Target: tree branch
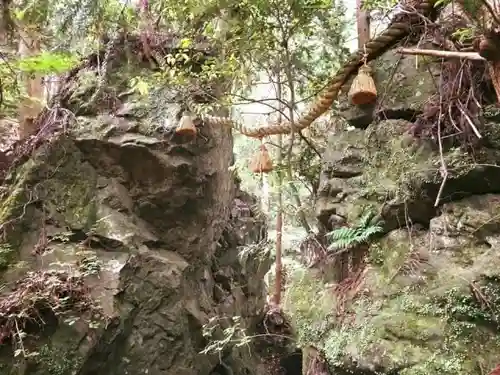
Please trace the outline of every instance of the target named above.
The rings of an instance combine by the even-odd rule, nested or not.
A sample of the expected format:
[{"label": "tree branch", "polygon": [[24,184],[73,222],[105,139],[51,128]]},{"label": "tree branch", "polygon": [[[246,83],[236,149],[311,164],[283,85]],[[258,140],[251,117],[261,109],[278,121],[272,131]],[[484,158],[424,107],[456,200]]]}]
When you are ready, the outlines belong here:
[{"label": "tree branch", "polygon": [[427,49],[409,48],[399,48],[396,52],[406,55],[421,55],[437,57],[448,58],[456,58],[472,60],[481,61],[487,61],[476,52],[469,52],[443,51]]}]

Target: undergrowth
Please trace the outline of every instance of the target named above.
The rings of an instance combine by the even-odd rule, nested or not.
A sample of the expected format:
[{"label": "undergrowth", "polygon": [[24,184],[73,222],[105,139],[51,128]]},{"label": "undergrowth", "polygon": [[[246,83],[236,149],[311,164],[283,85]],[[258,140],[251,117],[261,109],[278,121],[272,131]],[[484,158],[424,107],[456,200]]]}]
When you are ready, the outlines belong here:
[{"label": "undergrowth", "polygon": [[441,309],[442,313],[456,321],[469,322],[486,326],[495,330],[500,330],[500,311],[499,307],[500,301],[500,278],[497,276],[483,276],[480,281],[469,283],[469,289],[470,293],[466,294],[457,289],[452,289],[443,296],[435,301],[436,305]]},{"label": "undergrowth", "polygon": [[338,228],[328,233],[327,236],[331,242],[328,248],[330,250],[344,249],[367,242],[372,236],[383,231],[383,229],[380,225],[371,223],[374,213],[368,212],[360,219],[358,224],[352,227],[344,227]]},{"label": "undergrowth", "polygon": [[92,297],[82,275],[71,275],[64,271],[44,271],[28,272],[26,276],[11,286],[10,291],[5,292],[0,301],[0,346],[12,340],[16,348],[16,355],[22,355],[26,357],[28,354],[23,344],[23,339],[29,331],[35,331],[37,326],[41,330],[49,316],[67,320],[70,324],[75,320],[74,316],[82,317],[87,315],[89,320],[100,320],[105,317],[101,308]]}]

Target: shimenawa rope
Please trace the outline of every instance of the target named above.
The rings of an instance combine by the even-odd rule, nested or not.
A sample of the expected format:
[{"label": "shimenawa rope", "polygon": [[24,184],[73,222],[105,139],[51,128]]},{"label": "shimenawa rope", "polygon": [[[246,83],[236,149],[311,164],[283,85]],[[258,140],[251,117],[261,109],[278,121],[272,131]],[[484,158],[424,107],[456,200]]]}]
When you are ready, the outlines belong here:
[{"label": "shimenawa rope", "polygon": [[[298,120],[295,124],[295,130],[301,130],[309,126],[318,118],[329,109],[338,95],[339,91],[352,74],[356,73],[358,69],[362,64],[365,50],[361,49],[351,54],[347,61],[332,78],[325,89],[310,107]],[[287,134],[291,132],[291,124],[288,122],[268,124],[257,128],[249,128],[229,118],[206,115],[202,115],[201,119],[206,123],[217,126],[226,126],[235,128],[242,134],[246,136],[260,139],[266,136],[281,134]],[[411,22],[396,22],[391,23],[387,29],[381,34],[375,37],[366,43],[366,47],[367,61],[371,61],[379,56],[391,46],[409,33],[411,26]],[[412,10],[426,16],[430,13],[434,5],[434,0],[424,0],[414,5]]]}]

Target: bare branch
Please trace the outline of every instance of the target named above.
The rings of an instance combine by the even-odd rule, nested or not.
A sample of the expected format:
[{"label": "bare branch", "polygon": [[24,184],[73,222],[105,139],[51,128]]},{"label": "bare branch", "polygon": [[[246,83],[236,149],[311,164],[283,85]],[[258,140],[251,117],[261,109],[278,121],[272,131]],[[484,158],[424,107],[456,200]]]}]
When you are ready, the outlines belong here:
[{"label": "bare branch", "polygon": [[419,55],[439,57],[446,58],[455,58],[471,60],[480,61],[487,61],[476,52],[469,52],[447,51],[433,50],[429,49],[407,48],[399,48],[396,52],[407,55]]}]

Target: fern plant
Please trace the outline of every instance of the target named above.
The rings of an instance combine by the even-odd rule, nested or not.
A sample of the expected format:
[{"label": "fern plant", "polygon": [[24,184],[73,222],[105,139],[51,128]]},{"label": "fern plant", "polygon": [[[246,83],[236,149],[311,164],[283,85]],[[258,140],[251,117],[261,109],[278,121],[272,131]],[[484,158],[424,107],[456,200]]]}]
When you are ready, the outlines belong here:
[{"label": "fern plant", "polygon": [[359,224],[353,227],[344,227],[338,228],[328,233],[327,236],[331,242],[328,248],[329,251],[349,248],[365,242],[373,235],[382,231],[383,229],[380,225],[376,224],[375,225],[371,224],[371,220],[374,216],[373,213],[369,212],[362,217]]}]

